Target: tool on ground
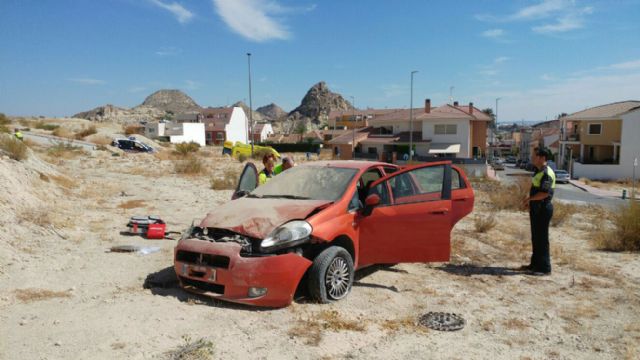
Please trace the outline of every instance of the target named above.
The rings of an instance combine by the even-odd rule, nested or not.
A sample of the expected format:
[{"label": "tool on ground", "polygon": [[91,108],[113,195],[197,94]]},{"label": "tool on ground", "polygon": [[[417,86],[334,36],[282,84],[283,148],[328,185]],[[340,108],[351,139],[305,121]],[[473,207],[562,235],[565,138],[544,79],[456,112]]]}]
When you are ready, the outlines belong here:
[{"label": "tool on ground", "polygon": [[127,226],[129,228],[128,233],[133,234],[141,235],[149,239],[164,239],[166,231],[166,224],[159,216],[155,216],[135,216],[131,217]]}]

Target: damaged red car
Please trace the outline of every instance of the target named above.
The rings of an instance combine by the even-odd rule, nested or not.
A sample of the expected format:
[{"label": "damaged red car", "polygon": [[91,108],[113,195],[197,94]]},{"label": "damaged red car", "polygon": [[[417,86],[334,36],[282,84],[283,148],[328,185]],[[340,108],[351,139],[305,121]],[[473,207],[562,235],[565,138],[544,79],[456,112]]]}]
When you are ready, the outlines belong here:
[{"label": "damaged red car", "polygon": [[245,167],[232,200],[210,212],[200,224],[190,227],[184,234],[174,250],[174,267],[181,286],[186,290],[215,297],[228,301],[267,307],[282,307],[290,304],[297,290],[305,290],[309,297],[324,303],[340,300],[350,292],[356,270],[375,264],[393,264],[407,262],[447,262],[450,257],[450,234],[453,226],[473,209],[474,193],[463,171],[448,161],[435,162],[403,168],[387,163],[359,161],[308,162],[284,172],[257,188],[257,170],[252,163]]}]

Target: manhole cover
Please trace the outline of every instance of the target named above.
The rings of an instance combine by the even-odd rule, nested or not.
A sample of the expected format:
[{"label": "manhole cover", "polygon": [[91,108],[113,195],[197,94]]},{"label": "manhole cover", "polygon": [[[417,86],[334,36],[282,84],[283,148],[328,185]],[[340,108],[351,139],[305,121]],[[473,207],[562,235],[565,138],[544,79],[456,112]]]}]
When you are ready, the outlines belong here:
[{"label": "manhole cover", "polygon": [[465,320],[459,315],[453,313],[435,312],[430,312],[421,316],[418,321],[420,325],[436,330],[443,331],[454,331],[462,329],[465,325]]}]

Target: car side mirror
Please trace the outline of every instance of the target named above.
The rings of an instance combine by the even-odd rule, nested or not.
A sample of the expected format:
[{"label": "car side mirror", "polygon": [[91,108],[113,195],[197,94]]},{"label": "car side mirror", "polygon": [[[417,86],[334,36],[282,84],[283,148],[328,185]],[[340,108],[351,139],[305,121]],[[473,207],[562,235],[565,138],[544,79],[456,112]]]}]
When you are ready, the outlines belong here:
[{"label": "car side mirror", "polygon": [[367,216],[371,214],[374,208],[380,204],[381,200],[378,194],[372,194],[368,196],[367,196],[365,200],[365,206],[363,211],[363,215]]}]

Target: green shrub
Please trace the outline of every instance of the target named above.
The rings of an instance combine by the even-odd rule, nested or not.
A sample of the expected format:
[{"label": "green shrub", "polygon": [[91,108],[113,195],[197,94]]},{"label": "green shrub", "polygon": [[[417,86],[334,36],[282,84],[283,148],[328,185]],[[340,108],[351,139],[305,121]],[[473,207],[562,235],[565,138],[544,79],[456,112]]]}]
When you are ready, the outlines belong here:
[{"label": "green shrub", "polygon": [[9,157],[15,160],[20,161],[25,159],[28,157],[27,150],[27,146],[21,141],[11,136],[0,136],[0,149],[4,151]]},{"label": "green shrub", "polygon": [[182,143],[176,144],[175,149],[175,153],[182,156],[186,156],[192,153],[199,152],[197,151],[201,148],[199,144],[194,142],[191,142],[187,143]]}]

